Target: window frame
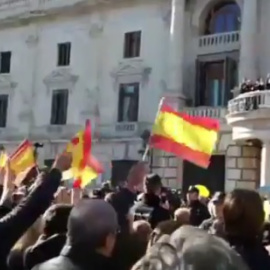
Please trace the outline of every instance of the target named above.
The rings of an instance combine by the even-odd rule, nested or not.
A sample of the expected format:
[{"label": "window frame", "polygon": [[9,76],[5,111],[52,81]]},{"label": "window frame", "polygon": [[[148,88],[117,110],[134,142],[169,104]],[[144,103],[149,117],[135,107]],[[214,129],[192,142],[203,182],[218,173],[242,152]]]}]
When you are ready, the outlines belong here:
[{"label": "window frame", "polygon": [[[54,89],[53,91],[52,89],[51,104],[51,108],[50,125],[56,126],[59,125],[65,125],[67,124],[68,116],[69,95],[69,90],[67,89]],[[58,113],[56,112],[54,107],[55,105],[55,99],[57,95],[58,94],[62,94],[63,92],[65,96],[63,97],[65,98],[64,103],[67,103],[63,106],[65,106],[64,111],[64,116],[63,116],[58,119],[59,116],[55,115]],[[60,108],[57,108],[56,110],[60,110]],[[56,106],[58,107],[57,104]]]},{"label": "window frame", "polygon": [[[230,2],[222,2],[216,5],[208,12],[204,25],[204,35],[210,35],[226,33],[228,32],[227,30],[225,31],[217,32],[214,30],[214,26],[216,21],[216,19],[219,15],[224,14],[222,15],[229,14],[233,14],[237,21],[239,18],[238,26],[236,21],[234,22],[235,24],[235,30],[232,31],[238,31],[240,30],[241,22],[241,10],[237,2],[233,1],[228,1]],[[235,5],[238,9],[237,13],[236,11],[231,13],[225,12],[227,10],[221,10],[227,8],[225,7],[230,5]]]},{"label": "window frame", "polygon": [[0,103],[1,105],[1,100],[4,96],[5,100],[4,101],[6,102],[5,115],[5,119],[2,119],[2,115],[1,108],[0,106],[0,128],[6,128],[7,126],[8,117],[9,101],[9,95],[7,94],[0,94]]},{"label": "window frame", "polygon": [[[10,74],[11,70],[11,62],[12,52],[10,51],[4,51],[0,52],[0,74]],[[3,71],[4,68],[2,67],[4,67],[2,59],[3,59],[3,55],[5,54],[7,55],[9,54],[8,62],[8,66],[7,70]]]},{"label": "window frame", "polygon": [[60,67],[70,66],[71,62],[71,57],[72,43],[70,42],[62,42],[57,44],[57,66]]},{"label": "window frame", "polygon": [[[126,59],[136,58],[140,57],[141,53],[142,35],[142,31],[140,30],[135,30],[137,31],[126,32],[124,35],[124,39],[123,58]],[[136,41],[133,41],[135,40],[136,38]],[[133,38],[134,40],[132,41]]]},{"label": "window frame", "polygon": [[[136,101],[136,113],[135,120],[133,121],[127,121],[130,122],[138,122],[139,116],[139,112],[140,94],[140,82],[132,82],[128,83],[120,83],[118,89],[119,87],[118,107],[118,111],[117,122],[120,123],[126,122],[124,119],[123,104],[125,97],[135,95]],[[135,93],[133,94],[126,94],[122,92],[125,91],[125,87],[129,87],[127,86],[134,86],[134,89]]]}]

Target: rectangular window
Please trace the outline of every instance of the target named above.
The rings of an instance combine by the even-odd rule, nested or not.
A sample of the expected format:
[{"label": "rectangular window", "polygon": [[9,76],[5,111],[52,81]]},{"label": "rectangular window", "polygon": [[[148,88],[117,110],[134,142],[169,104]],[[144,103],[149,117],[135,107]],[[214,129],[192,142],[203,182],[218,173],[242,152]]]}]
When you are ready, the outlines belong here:
[{"label": "rectangular window", "polygon": [[132,83],[128,84],[121,84],[120,86],[119,93],[118,114],[118,122],[137,122],[138,120],[139,100],[139,83]]},{"label": "rectangular window", "polygon": [[131,58],[138,57],[140,56],[141,42],[141,31],[134,31],[136,32],[131,32],[125,33],[124,48],[124,58]]},{"label": "rectangular window", "polygon": [[65,125],[67,121],[68,100],[68,90],[66,89],[62,89],[64,90],[54,90],[52,94],[52,101],[51,118],[51,122],[50,120],[51,125]]},{"label": "rectangular window", "polygon": [[69,42],[65,42],[67,43],[59,43],[58,46],[58,66],[69,66],[70,64],[71,47],[71,43]]},{"label": "rectangular window", "polygon": [[226,59],[224,60],[209,62],[205,62],[197,61],[197,74],[196,105],[199,106],[223,106],[221,107],[227,106],[228,101],[233,97],[231,91],[237,84],[237,63],[233,58],[226,57]]},{"label": "rectangular window", "polygon": [[6,127],[7,121],[8,104],[8,95],[2,94],[4,95],[0,95],[0,127],[2,128]]},{"label": "rectangular window", "polygon": [[9,51],[5,51],[7,52],[1,52],[0,55],[0,73],[5,74],[6,74],[10,73],[11,63],[11,52]]}]

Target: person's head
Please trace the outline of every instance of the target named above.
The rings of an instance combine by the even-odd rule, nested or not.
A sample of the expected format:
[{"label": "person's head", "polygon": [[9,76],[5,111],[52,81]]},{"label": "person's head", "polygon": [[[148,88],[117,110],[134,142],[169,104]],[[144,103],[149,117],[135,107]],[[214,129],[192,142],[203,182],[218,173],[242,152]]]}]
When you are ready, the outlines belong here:
[{"label": "person's head", "polygon": [[150,237],[151,232],[152,232],[151,226],[148,221],[143,220],[133,221],[133,231],[139,239],[143,240],[144,241],[148,241]]},{"label": "person's head", "polygon": [[113,249],[115,245],[116,237],[118,229],[117,214],[111,205],[103,200],[95,199],[89,199],[87,200],[81,200],[75,205],[71,211],[68,222],[68,229],[67,233],[68,243],[71,247],[78,252],[81,250],[88,250],[89,253],[94,252],[100,253],[107,257],[111,256]]},{"label": "person's head", "polygon": [[105,201],[112,205],[117,214],[119,227],[121,232],[127,233],[131,232],[132,228],[132,223],[134,219],[133,212],[132,214],[133,208],[128,204],[126,199],[125,194],[124,194],[120,192],[111,192],[113,193],[109,193],[105,198]]},{"label": "person's head", "polygon": [[190,224],[190,210],[187,208],[178,208],[174,213],[174,220],[175,220],[179,223],[183,225],[187,225]]},{"label": "person's head", "polygon": [[177,222],[178,221],[172,220],[168,220],[160,222],[152,232],[150,237],[149,244],[148,246],[150,247],[154,245],[163,235],[170,235],[182,225]]},{"label": "person's head", "polygon": [[263,227],[264,221],[264,212],[262,200],[257,192],[251,190],[241,189],[235,189],[227,195],[224,202],[223,211],[224,224],[225,228],[225,233],[230,236],[233,236],[245,238],[253,238],[258,236],[261,232]]},{"label": "person's head", "polygon": [[71,212],[72,206],[71,204],[54,204],[47,210],[43,216],[43,222],[44,224],[43,233],[45,237],[49,237],[55,234],[65,234],[67,231],[67,224],[70,212]]},{"label": "person's head", "polygon": [[223,217],[223,210],[224,202],[226,195],[224,192],[216,192],[213,197],[211,201],[212,204],[213,216],[217,218],[222,219]]},{"label": "person's head", "polygon": [[195,270],[218,270],[222,269],[231,270],[247,270],[248,268],[240,256],[231,248],[227,242],[220,238],[213,235],[210,235],[204,231],[194,227],[188,226],[183,226],[172,233],[172,236],[166,235],[162,236],[155,245],[152,246],[146,253],[146,255],[133,266],[132,270],[148,270],[152,269],[173,270],[182,270],[186,269]]},{"label": "person's head", "polygon": [[149,174],[145,176],[144,183],[144,189],[145,193],[154,194],[158,196],[160,195],[162,188],[162,181],[159,175],[155,174]]},{"label": "person's head", "polygon": [[199,192],[198,188],[197,188],[194,186],[190,186],[187,193],[187,199],[188,203],[195,201],[199,199]]}]

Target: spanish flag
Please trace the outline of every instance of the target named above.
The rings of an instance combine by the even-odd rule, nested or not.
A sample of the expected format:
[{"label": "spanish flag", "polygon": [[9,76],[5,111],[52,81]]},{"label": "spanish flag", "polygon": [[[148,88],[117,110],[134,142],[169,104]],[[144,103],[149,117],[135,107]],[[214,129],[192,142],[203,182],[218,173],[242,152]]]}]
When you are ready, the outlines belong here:
[{"label": "spanish flag", "polygon": [[172,153],[199,166],[206,168],[209,166],[210,158],[215,147],[218,138],[219,122],[213,119],[204,117],[192,117],[183,113],[177,112],[167,105],[163,104],[159,111],[155,121],[149,143],[150,147],[160,149],[166,152]]},{"label": "spanish flag", "polygon": [[26,140],[22,142],[16,150],[10,157],[10,166],[14,173],[17,175],[22,172],[26,170],[26,169],[35,165],[36,163],[34,153],[34,148],[32,144],[27,140]]},{"label": "spanish flag", "polygon": [[4,168],[6,166],[8,159],[8,155],[5,151],[1,151],[0,156],[0,169]]},{"label": "spanish flag", "polygon": [[84,187],[91,182],[91,180],[95,179],[99,174],[103,172],[103,169],[101,165],[91,154],[91,145],[92,141],[91,134],[91,125],[88,119],[84,130],[78,132],[68,145],[66,151],[72,154],[72,162],[71,169],[63,173],[63,180],[75,179],[73,186],[76,187]]}]

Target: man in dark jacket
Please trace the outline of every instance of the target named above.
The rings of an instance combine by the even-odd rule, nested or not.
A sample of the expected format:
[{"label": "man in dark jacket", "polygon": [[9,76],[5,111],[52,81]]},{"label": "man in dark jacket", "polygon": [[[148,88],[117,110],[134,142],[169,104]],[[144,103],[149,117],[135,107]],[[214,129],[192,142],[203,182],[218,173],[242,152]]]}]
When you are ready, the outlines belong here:
[{"label": "man in dark jacket", "polygon": [[[7,268],[6,263],[7,257],[12,247],[27,230],[46,210],[50,205],[59,186],[62,176],[62,171],[66,170],[70,167],[71,161],[71,156],[68,154],[62,154],[55,162],[51,171],[47,174],[41,174],[38,179],[35,187],[25,199],[7,215],[0,219],[0,269],[3,270]],[[13,192],[9,189],[12,186],[11,171],[8,167],[6,172],[1,202],[4,202],[6,198]]]},{"label": "man in dark jacket", "polygon": [[70,214],[68,223],[67,240],[67,244],[63,249],[60,256],[57,257],[34,267],[33,270],[83,270],[88,269],[99,270],[103,269],[110,270],[114,268],[111,256],[114,247],[118,228],[117,215],[115,211],[111,205],[103,200],[95,199],[89,199],[85,200],[82,200],[74,206]]},{"label": "man in dark jacket", "polygon": [[141,219],[145,219],[150,223],[152,228],[155,228],[159,222],[167,220],[171,218],[169,210],[164,207],[166,203],[166,197],[163,202],[160,197],[162,182],[160,176],[156,174],[148,174],[145,178],[144,184],[145,192],[142,197],[142,200],[134,206],[135,218],[136,220]]},{"label": "man in dark jacket", "polygon": [[190,209],[190,224],[194,226],[198,226],[201,225],[202,222],[207,219],[210,218],[210,215],[206,206],[199,201],[199,191],[195,186],[191,186],[188,191],[187,196],[188,205]]}]

